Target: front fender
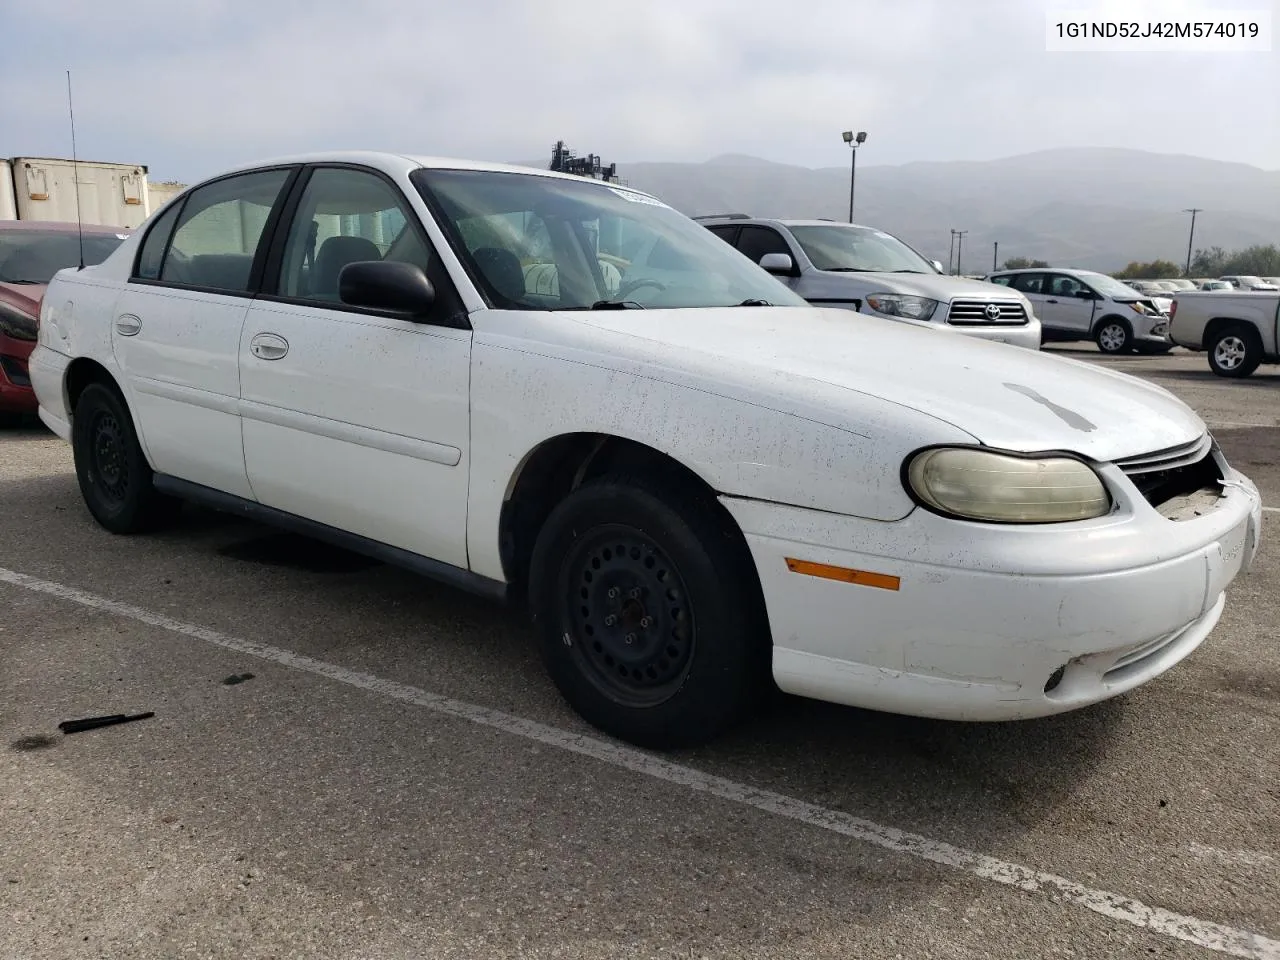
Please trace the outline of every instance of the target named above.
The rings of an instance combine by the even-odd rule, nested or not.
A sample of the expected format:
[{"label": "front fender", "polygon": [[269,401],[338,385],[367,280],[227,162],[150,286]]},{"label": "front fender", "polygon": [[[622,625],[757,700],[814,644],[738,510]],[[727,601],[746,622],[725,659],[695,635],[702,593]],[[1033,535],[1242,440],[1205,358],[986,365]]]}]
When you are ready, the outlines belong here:
[{"label": "front fender", "polygon": [[779,503],[879,521],[899,520],[915,508],[900,482],[900,465],[910,452],[929,443],[974,442],[971,436],[930,416],[865,395],[845,392],[838,426],[780,396],[771,400],[731,396],[715,383],[700,385],[663,379],[660,373],[625,372],[476,339],[472,365],[472,444],[468,523],[469,554],[473,571],[499,579],[503,576],[498,548],[500,511],[522,464],[543,442],[570,433],[596,433],[620,437],[658,450],[689,468],[720,494]]}]

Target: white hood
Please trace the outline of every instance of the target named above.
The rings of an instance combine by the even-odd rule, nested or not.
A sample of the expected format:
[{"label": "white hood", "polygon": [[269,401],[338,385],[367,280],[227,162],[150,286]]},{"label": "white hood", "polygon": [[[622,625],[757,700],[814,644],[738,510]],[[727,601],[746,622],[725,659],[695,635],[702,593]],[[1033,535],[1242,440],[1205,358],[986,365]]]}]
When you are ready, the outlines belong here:
[{"label": "white hood", "polygon": [[[1167,391],[1139,379],[1069,359],[835,309],[761,308],[625,311],[560,315],[594,328],[653,342],[653,359],[722,380],[731,371],[734,380],[778,387],[783,402],[798,381],[812,384],[803,400],[830,405],[832,417],[840,417],[840,388],[880,398],[947,422],[990,446],[1019,451],[1067,450],[1104,462],[1173,447],[1199,438],[1207,428],[1195,412]],[[631,339],[626,353],[633,355],[638,344]]]},{"label": "white hood", "polygon": [[823,278],[856,278],[860,283],[872,286],[884,291],[925,297],[943,302],[966,298],[983,300],[998,299],[1021,301],[1025,299],[1022,294],[1005,286],[951,275],[903,273],[845,273],[824,271]]}]

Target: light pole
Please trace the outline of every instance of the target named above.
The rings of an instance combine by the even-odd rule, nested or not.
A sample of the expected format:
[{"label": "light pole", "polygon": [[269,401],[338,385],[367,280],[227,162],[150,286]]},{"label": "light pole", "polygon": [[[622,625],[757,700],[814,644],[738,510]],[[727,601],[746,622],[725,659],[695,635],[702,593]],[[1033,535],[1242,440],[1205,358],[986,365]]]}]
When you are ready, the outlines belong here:
[{"label": "light pole", "polygon": [[955,238],[956,230],[950,227],[950,234],[948,258],[947,274],[952,275],[954,264],[954,256]]},{"label": "light pole", "polygon": [[1190,273],[1196,213],[1202,212],[1202,208],[1186,208],[1181,212],[1186,212],[1191,214],[1191,221],[1189,237],[1185,275],[1189,277]]},{"label": "light pole", "polygon": [[998,270],[998,241],[993,241],[993,265],[992,267],[993,271]]},{"label": "light pole", "polygon": [[867,134],[864,130],[856,133],[852,131],[844,131],[842,135],[844,142],[850,146],[852,155],[848,222],[853,224],[854,202],[854,194],[856,178],[856,161],[857,147],[866,141]]},{"label": "light pole", "polygon": [[961,264],[962,258],[962,250],[963,236],[970,231],[964,230],[955,231],[957,240],[956,253],[956,268],[955,273],[958,277],[962,272],[962,268]]}]

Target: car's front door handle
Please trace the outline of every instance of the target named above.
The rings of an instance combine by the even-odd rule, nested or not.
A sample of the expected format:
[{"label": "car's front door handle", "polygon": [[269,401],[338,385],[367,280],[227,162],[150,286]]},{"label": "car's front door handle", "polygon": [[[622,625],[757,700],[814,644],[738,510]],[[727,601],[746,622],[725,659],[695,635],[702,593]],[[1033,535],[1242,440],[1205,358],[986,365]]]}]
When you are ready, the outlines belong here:
[{"label": "car's front door handle", "polygon": [[133,336],[139,333],[141,328],[141,319],[134,315],[126,314],[118,317],[115,323],[115,330],[122,336]]},{"label": "car's front door handle", "polygon": [[1047,303],[1053,304],[1057,304],[1059,301],[1056,299],[1049,299],[1048,298]]},{"label": "car's front door handle", "polygon": [[269,333],[262,333],[253,337],[250,344],[251,353],[259,359],[268,360],[277,360],[283,358],[288,353],[289,345],[283,337]]}]

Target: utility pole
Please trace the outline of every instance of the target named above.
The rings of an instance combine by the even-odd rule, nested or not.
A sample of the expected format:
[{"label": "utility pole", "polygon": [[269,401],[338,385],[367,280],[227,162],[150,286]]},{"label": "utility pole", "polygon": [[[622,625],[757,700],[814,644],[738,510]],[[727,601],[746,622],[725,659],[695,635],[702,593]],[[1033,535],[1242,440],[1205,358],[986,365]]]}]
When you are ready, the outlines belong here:
[{"label": "utility pole", "polygon": [[955,274],[960,275],[962,271],[962,250],[963,236],[970,231],[964,230],[955,231],[957,239],[956,256],[956,267]]},{"label": "utility pole", "polygon": [[993,241],[993,256],[992,267],[993,271],[998,270],[998,241]]},{"label": "utility pole", "polygon": [[947,272],[949,276],[953,273],[955,237],[956,231],[954,228],[950,228],[950,235]]},{"label": "utility pole", "polygon": [[1202,212],[1202,208],[1186,208],[1182,212],[1191,213],[1191,221],[1186,266],[1184,274],[1189,277],[1191,270],[1191,263],[1195,224],[1196,214]]}]

